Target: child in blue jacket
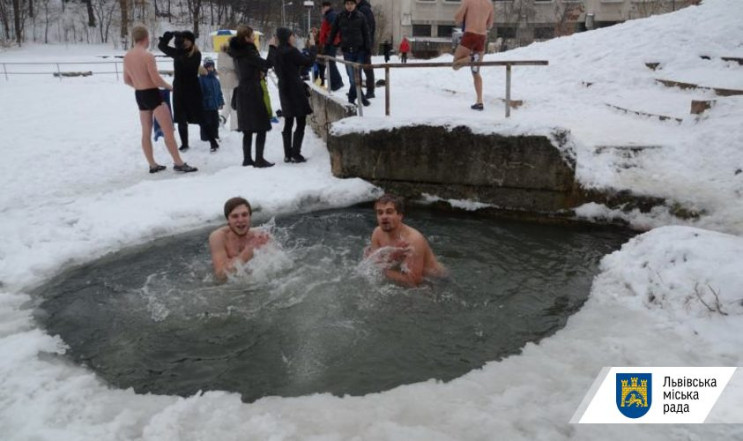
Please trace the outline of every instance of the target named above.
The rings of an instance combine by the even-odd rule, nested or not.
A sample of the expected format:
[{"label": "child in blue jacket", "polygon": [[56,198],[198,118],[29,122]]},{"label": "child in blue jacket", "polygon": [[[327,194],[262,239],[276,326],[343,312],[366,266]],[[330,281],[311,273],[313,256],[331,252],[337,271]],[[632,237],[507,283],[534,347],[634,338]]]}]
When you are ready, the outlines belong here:
[{"label": "child in blue jacket", "polygon": [[201,138],[206,141],[208,140],[211,146],[210,152],[216,152],[219,147],[217,139],[219,139],[219,111],[224,105],[224,100],[220,84],[216,73],[214,60],[206,56],[203,63],[204,69],[199,77],[203,100],[203,121],[201,129]]}]

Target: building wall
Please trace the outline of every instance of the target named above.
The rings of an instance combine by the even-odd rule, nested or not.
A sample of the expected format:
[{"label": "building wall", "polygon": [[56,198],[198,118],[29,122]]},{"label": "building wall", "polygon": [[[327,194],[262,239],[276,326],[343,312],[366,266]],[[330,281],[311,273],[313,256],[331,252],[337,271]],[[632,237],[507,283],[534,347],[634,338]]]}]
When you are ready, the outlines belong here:
[{"label": "building wall", "polygon": [[[520,45],[569,33],[612,24],[629,20],[672,11],[697,3],[697,0],[497,0],[494,3],[496,28],[491,36],[491,41],[495,41],[499,35],[511,35],[512,44]],[[384,27],[377,30],[380,41],[391,37],[395,48],[403,36],[410,38],[414,33],[414,25],[432,26],[430,39],[450,39],[450,32],[454,25],[453,16],[462,2],[458,0],[370,0],[371,5],[385,16]],[[498,28],[504,28],[499,33]]]}]

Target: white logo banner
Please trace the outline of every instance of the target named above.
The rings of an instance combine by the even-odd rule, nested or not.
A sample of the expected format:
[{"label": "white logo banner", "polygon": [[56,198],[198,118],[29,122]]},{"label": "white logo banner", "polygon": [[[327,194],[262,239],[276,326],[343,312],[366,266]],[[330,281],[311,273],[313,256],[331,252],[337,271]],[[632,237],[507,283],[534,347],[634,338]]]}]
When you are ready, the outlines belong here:
[{"label": "white logo banner", "polygon": [[570,423],[591,424],[611,423],[643,424],[738,423],[743,422],[743,417],[740,410],[743,406],[743,370],[739,371],[734,367],[607,367],[602,370],[572,418]]}]

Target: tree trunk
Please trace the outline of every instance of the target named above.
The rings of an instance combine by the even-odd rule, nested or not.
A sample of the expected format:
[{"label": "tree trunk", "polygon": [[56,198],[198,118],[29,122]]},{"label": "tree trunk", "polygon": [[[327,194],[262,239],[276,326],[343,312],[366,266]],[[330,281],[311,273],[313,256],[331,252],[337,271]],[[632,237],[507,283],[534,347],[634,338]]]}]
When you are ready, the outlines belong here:
[{"label": "tree trunk", "polygon": [[29,0],[29,16],[30,18],[34,18],[35,16],[34,5],[33,0]]},{"label": "tree trunk", "polygon": [[93,9],[92,0],[84,0],[86,4],[88,17],[88,27],[92,28],[96,27],[96,23],[95,14]]},{"label": "tree trunk", "polygon": [[20,47],[22,43],[22,24],[21,15],[22,13],[20,4],[20,0],[13,0],[12,4],[13,6],[14,21],[16,42]]},{"label": "tree trunk", "polygon": [[0,20],[2,20],[2,24],[4,29],[7,41],[11,39],[10,24],[8,20],[9,15],[7,12],[6,3],[0,0]]},{"label": "tree trunk", "polygon": [[128,22],[128,0],[119,0],[120,6],[121,17],[121,21],[120,36],[122,45],[124,50],[128,49],[127,40],[129,23]]},{"label": "tree trunk", "polygon": [[199,25],[202,0],[193,0],[193,22],[194,26],[193,31],[196,37],[200,36],[199,35]]}]

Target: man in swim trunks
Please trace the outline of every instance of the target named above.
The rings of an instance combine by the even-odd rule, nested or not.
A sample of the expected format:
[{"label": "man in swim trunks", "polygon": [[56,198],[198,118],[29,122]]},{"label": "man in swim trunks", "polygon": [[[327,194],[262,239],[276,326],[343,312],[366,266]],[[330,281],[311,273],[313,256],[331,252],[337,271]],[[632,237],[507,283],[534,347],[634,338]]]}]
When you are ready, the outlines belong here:
[{"label": "man in swim trunks", "polygon": [[[408,287],[418,286],[426,276],[440,277],[445,275],[446,270],[437,260],[424,236],[418,231],[402,222],[404,211],[404,203],[402,199],[394,195],[386,194],[377,200],[374,206],[378,224],[371,237],[371,245],[366,251],[366,257],[370,256],[386,267],[384,271],[385,276],[397,284]],[[382,248],[386,248],[385,253],[381,253]],[[371,256],[379,251],[376,256]]]},{"label": "man in swim trunks", "polygon": [[[492,28],[494,20],[494,11],[492,2],[488,0],[463,0],[455,15],[454,19],[457,25],[462,25],[464,33],[458,46],[455,51],[454,56],[453,69],[457,70],[470,62],[478,62],[483,60],[488,31]],[[471,66],[477,102],[470,107],[474,110],[484,110],[482,94],[482,79],[479,66]]]},{"label": "man in swim trunks", "polygon": [[228,224],[210,233],[209,242],[215,277],[221,282],[226,281],[228,274],[234,272],[236,264],[243,264],[253,258],[255,250],[268,243],[271,237],[267,232],[258,230],[251,230],[251,223],[252,209],[248,201],[241,197],[235,197],[226,201],[224,208],[224,214]]},{"label": "man in swim trunks", "polygon": [[158,73],[154,57],[148,50],[150,42],[148,30],[142,26],[135,26],[132,30],[133,48],[126,53],[123,60],[124,82],[135,89],[135,96],[139,109],[142,132],[141,144],[145,156],[149,164],[149,173],[155,173],[163,170],[167,167],[155,163],[152,143],[150,139],[153,123],[153,115],[162,128],[166,146],[174,162],[174,170],[182,172],[196,172],[197,168],[189,166],[180,157],[174,135],[174,127],[167,104],[162,100],[158,86],[172,91],[172,86],[165,81]]}]

